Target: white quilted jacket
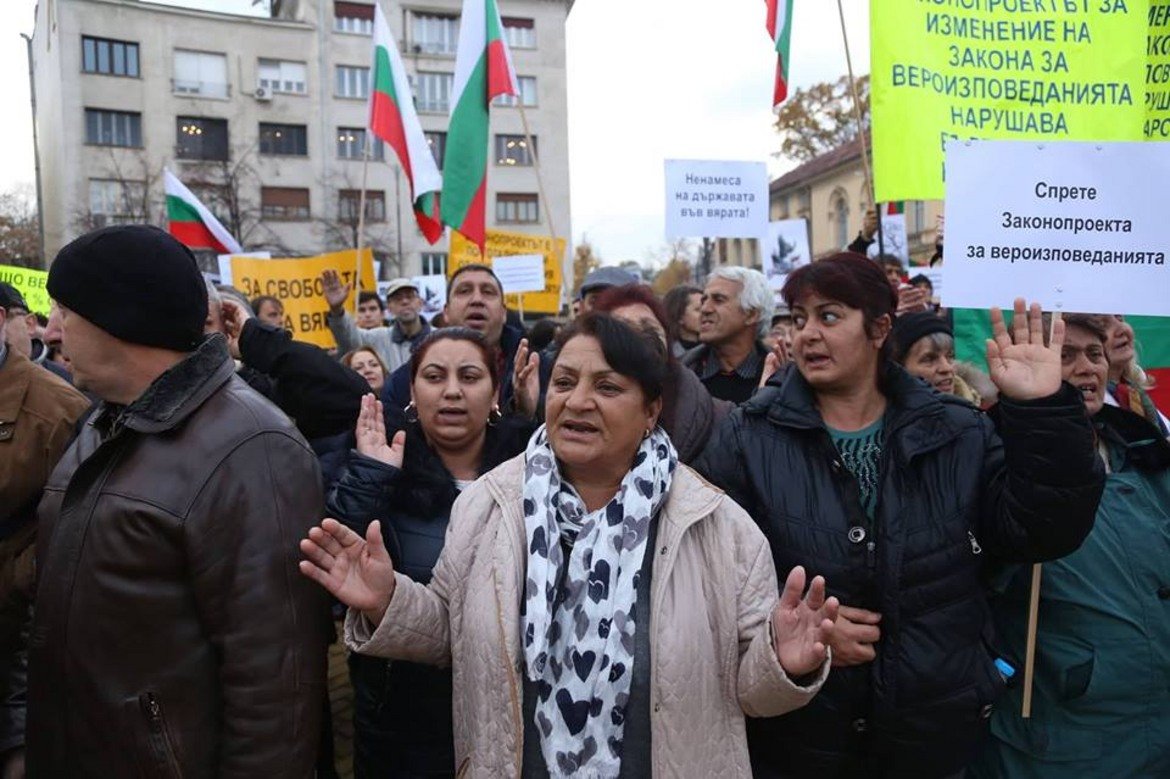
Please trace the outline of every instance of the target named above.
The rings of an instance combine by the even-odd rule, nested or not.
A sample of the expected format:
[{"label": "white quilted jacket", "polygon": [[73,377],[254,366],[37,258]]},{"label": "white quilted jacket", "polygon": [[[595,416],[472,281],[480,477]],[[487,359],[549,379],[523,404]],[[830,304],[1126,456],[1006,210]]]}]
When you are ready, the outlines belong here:
[{"label": "white quilted jacket", "polygon": [[[651,746],[655,777],[751,777],[743,716],[777,716],[805,705],[820,688],[830,669],[827,659],[815,684],[799,688],[786,677],[773,650],[769,617],[779,597],[771,551],[759,529],[738,505],[685,466],[679,466],[659,520],[651,584]],[[519,777],[523,755],[521,601],[527,559],[522,505],[523,454],[501,465],[467,489],[455,503],[443,552],[428,587],[398,573],[395,594],[382,622],[376,629],[358,612],[350,611],[346,621],[346,643],[363,654],[453,667],[455,752],[460,777]]]}]

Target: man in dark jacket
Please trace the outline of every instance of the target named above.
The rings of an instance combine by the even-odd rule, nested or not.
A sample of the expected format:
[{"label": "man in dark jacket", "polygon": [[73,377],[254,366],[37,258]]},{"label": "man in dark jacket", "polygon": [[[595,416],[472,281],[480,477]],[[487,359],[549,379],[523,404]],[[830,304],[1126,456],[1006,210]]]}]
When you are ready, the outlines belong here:
[{"label": "man in dark jacket", "polygon": [[307,776],[314,770],[324,689],[328,610],[322,592],[297,574],[298,542],[321,516],[323,499],[315,457],[286,416],[239,380],[222,336],[203,337],[207,292],[191,252],[156,227],[123,226],[91,232],[62,249],[50,271],[47,289],[61,307],[62,339],[79,385],[102,399],[50,478],[39,510],[38,587],[30,652],[28,774],[70,777],[152,775],[199,777]]},{"label": "man in dark jacket", "polygon": [[[447,327],[467,327],[481,333],[489,346],[496,349],[501,380],[499,403],[501,408],[510,408],[513,395],[513,365],[516,353],[524,334],[522,329],[508,325],[502,284],[490,267],[478,264],[469,264],[458,269],[448,283],[448,294],[444,314]],[[385,384],[381,399],[385,405],[402,410],[410,401],[410,367],[408,362],[393,372]]]},{"label": "man in dark jacket", "polygon": [[763,273],[750,269],[725,265],[713,271],[703,293],[700,315],[700,345],[683,355],[682,363],[696,373],[712,397],[738,404],[751,397],[760,384],[768,352],[761,341],[771,327],[771,318],[774,307],[774,294]]}]

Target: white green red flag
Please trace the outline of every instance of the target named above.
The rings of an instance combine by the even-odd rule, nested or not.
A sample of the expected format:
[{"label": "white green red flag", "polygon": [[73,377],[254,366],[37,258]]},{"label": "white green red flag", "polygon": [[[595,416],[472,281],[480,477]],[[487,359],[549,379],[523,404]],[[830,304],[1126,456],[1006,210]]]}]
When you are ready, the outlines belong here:
[{"label": "white green red flag", "polygon": [[242,247],[230,233],[170,170],[164,170],[164,186],[170,234],[189,248],[214,250],[219,254],[237,254],[242,252]]},{"label": "white green red flag", "polygon": [[788,79],[790,59],[791,28],[793,8],[793,0],[767,0],[767,29],[773,41],[778,57],[774,89],[773,110],[776,110],[788,95]]},{"label": "white green red flag", "polygon": [[445,159],[441,208],[442,221],[484,249],[485,235],[486,185],[489,131],[489,108],[492,100],[501,95],[517,95],[519,91],[509,49],[503,35],[503,28],[496,0],[464,0],[462,11]]},{"label": "white green red flag", "polygon": [[394,150],[408,179],[416,219],[426,239],[433,245],[442,236],[443,228],[438,216],[438,195],[442,188],[442,177],[421,127],[407,75],[398,48],[380,5],[376,5],[373,35],[374,47],[368,125],[371,132]]}]

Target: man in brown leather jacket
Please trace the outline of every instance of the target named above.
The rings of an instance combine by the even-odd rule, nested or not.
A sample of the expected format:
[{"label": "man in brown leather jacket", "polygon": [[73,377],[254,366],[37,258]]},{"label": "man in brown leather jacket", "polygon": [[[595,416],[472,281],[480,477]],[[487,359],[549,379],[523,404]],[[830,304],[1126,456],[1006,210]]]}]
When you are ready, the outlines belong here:
[{"label": "man in brown leather jacket", "polygon": [[47,483],[39,515],[37,601],[30,651],[27,757],[30,776],[302,777],[313,774],[324,692],[328,609],[320,591],[297,573],[298,541],[322,514],[322,494],[315,457],[289,419],[237,378],[223,336],[202,334],[207,310],[207,290],[190,252],[166,233],[146,226],[121,226],[88,233],[63,249],[49,271],[48,290],[60,306],[63,347],[73,362],[76,385],[102,398]]},{"label": "man in brown leather jacket", "polygon": [[64,381],[29,360],[25,353],[6,345],[11,322],[28,316],[28,307],[19,292],[9,284],[0,282],[0,764],[16,773],[23,756],[25,716],[27,634],[34,583],[35,510],[45,483],[68,443],[77,420],[89,406],[89,401]]}]

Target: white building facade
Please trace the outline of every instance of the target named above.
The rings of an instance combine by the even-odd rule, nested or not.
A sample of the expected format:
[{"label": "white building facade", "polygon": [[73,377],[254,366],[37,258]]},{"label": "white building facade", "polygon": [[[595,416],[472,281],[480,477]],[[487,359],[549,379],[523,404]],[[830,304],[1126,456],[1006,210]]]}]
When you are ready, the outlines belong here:
[{"label": "white building facade", "polygon": [[[383,277],[439,274],[446,270],[447,238],[430,247],[415,224],[407,181],[391,151],[374,142],[368,168],[363,165],[374,3],[333,0],[283,0],[271,19],[228,14],[129,0],[40,0],[33,42],[34,79],[46,255],[50,260],[67,241],[96,226],[130,222],[166,223],[161,171],[168,167],[204,201],[248,250],[268,250],[275,256],[300,256],[355,247],[364,167],[366,205],[364,241],[383,262]],[[571,236],[565,58],[566,0],[499,0],[523,96],[500,100],[491,109],[487,217],[488,227],[549,235],[549,217],[559,237]],[[409,71],[423,128],[442,167],[458,36],[460,0],[380,0]],[[518,107],[522,100],[544,180],[541,188]]]}]

